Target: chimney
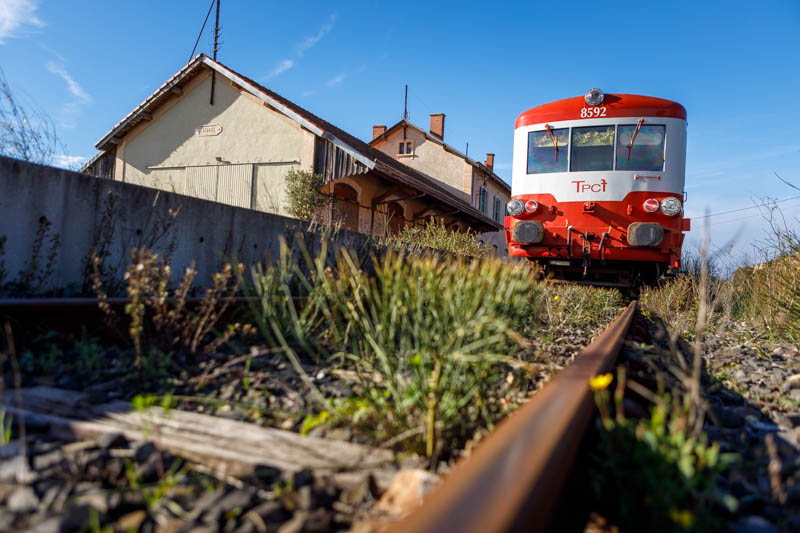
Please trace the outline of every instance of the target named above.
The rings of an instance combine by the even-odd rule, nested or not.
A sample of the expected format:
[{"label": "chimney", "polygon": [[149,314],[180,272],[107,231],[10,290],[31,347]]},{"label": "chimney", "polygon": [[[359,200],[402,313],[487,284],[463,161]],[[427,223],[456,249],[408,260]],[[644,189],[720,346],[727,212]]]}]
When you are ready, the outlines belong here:
[{"label": "chimney", "polygon": [[487,153],[486,158],[484,165],[487,167],[490,172],[493,172],[493,166],[495,154],[491,153]]},{"label": "chimney", "polygon": [[385,125],[374,125],[372,129],[372,139],[374,139],[385,133],[385,132],[387,128]]},{"label": "chimney", "polygon": [[445,119],[445,114],[441,113],[436,114],[430,114],[430,132],[433,136],[437,137],[441,140],[443,140]]}]

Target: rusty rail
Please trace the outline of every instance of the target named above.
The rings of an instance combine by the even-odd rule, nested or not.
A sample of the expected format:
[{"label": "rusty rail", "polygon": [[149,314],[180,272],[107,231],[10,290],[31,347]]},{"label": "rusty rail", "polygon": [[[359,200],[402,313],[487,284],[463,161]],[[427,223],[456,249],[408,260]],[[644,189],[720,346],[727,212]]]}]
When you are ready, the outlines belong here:
[{"label": "rusty rail", "polygon": [[[90,333],[109,340],[118,339],[128,323],[123,309],[132,300],[123,297],[107,298],[106,303],[120,316],[121,322],[116,329],[109,327],[105,321],[105,315],[98,305],[98,298],[79,297],[77,298],[0,298],[0,320],[10,320],[14,323],[34,324],[65,333],[79,333],[83,327]],[[249,297],[234,297],[229,300],[229,307],[225,314],[228,319],[240,309],[242,305],[257,302],[259,298]],[[185,298],[187,308],[192,309],[198,306],[203,299],[198,297]]]},{"label": "rusty rail", "polygon": [[549,526],[549,519],[571,470],[578,448],[592,415],[593,403],[588,383],[590,378],[611,369],[634,316],[637,304],[634,300],[609,327],[577,356],[573,363],[560,372],[526,404],[499,425],[468,459],[459,464],[440,487],[432,492],[418,511],[389,527],[389,533],[427,533],[456,532],[495,533],[513,531],[546,531]]}]

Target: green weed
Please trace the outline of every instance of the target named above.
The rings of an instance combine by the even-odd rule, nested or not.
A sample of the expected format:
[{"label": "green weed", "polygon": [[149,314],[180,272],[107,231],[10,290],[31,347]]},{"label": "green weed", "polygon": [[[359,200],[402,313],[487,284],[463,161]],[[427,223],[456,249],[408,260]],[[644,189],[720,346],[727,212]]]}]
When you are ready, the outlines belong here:
[{"label": "green weed", "polygon": [[508,354],[519,337],[514,329],[526,316],[529,302],[538,287],[526,268],[491,259],[475,260],[469,263],[458,260],[442,260],[430,256],[417,258],[398,253],[390,253],[374,262],[375,277],[367,277],[350,255],[343,253],[339,258],[337,277],[331,277],[327,293],[331,316],[331,342],[338,356],[357,371],[364,396],[383,417],[377,428],[390,436],[421,429],[425,454],[431,459],[443,451],[449,451],[469,437],[476,424],[491,425],[498,416],[498,398],[492,395],[502,384]]},{"label": "green weed", "polygon": [[607,381],[598,384],[599,377],[592,381],[597,405],[601,414],[598,439],[592,459],[592,489],[607,518],[624,530],[671,531],[706,531],[720,527],[717,508],[726,508],[733,513],[739,504],[733,496],[714,492],[715,480],[721,471],[737,460],[736,454],[721,454],[717,442],[709,445],[704,434],[693,435],[689,429],[691,407],[688,397],[674,397],[668,393],[657,394],[649,419],[628,419],[622,410],[622,392],[624,388],[624,377],[614,396],[615,417],[606,387],[611,380],[609,373]]},{"label": "green weed", "polygon": [[5,445],[9,443],[11,439],[13,423],[13,417],[9,414],[6,413],[5,409],[0,409],[0,445]]}]

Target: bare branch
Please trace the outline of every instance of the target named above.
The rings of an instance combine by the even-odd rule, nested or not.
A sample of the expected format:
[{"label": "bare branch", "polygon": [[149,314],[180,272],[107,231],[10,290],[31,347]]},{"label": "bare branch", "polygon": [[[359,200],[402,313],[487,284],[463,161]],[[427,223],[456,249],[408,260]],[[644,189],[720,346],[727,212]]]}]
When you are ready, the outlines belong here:
[{"label": "bare branch", "polygon": [[52,120],[44,113],[31,108],[27,109],[16,100],[1,68],[0,70],[0,155],[42,164],[51,164],[58,149],[63,148],[57,136],[55,127]]},{"label": "bare branch", "polygon": [[788,181],[784,179],[774,171],[773,172],[776,176],[780,180],[787,185],[795,189],[800,191],[800,188],[796,186]]}]

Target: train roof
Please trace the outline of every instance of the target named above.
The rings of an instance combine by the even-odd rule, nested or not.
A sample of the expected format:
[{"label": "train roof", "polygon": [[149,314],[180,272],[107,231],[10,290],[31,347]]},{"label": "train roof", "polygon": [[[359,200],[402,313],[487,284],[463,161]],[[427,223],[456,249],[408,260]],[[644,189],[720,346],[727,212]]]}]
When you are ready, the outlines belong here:
[{"label": "train roof", "polygon": [[[606,107],[605,117],[666,117],[686,120],[687,115],[686,110],[681,104],[669,100],[641,95],[627,94],[605,94],[601,107]],[[536,124],[579,119],[581,108],[588,107],[583,96],[577,96],[555,101],[532,108],[519,115],[516,120],[515,128]]]}]

